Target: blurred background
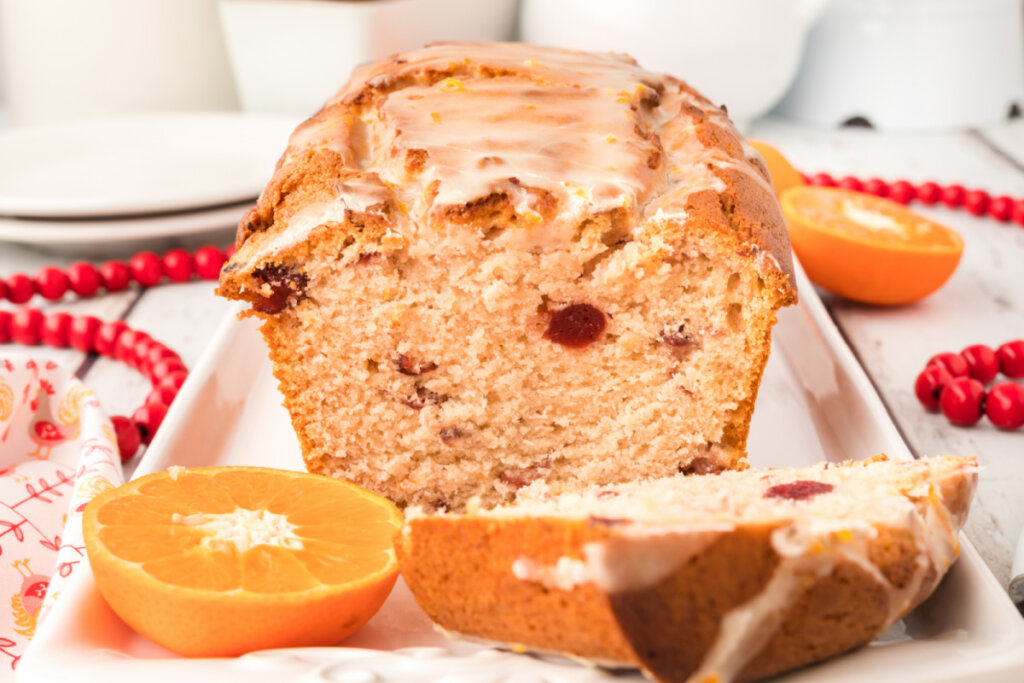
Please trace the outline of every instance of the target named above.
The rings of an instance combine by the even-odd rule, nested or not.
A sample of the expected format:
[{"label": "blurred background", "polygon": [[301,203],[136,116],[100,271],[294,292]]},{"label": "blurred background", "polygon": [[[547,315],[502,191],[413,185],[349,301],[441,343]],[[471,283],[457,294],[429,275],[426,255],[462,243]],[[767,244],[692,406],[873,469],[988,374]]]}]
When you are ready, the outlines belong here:
[{"label": "blurred background", "polygon": [[[0,0],[0,238],[50,249],[106,250],[141,246],[139,241],[228,229],[263,187],[291,129],[337,91],[357,64],[440,40],[515,40],[589,50],[629,52],[646,68],[679,76],[727,109],[743,133],[773,138],[774,121],[822,132],[856,129],[894,135],[935,135],[1009,125],[1024,108],[1024,1],[1015,0],[511,0]],[[802,169],[811,163],[801,152],[812,144],[794,150]]]},{"label": "blurred background", "polygon": [[931,130],[982,125],[1018,115],[1024,103],[1024,23],[1021,0],[632,0],[117,0],[0,0],[0,97],[8,124],[21,125],[102,115],[178,110],[231,110],[302,117],[311,114],[345,79],[356,64],[438,40],[509,40],[633,54],[646,68],[676,74],[726,106],[741,125],[769,112],[820,126],[866,125],[885,130]]}]

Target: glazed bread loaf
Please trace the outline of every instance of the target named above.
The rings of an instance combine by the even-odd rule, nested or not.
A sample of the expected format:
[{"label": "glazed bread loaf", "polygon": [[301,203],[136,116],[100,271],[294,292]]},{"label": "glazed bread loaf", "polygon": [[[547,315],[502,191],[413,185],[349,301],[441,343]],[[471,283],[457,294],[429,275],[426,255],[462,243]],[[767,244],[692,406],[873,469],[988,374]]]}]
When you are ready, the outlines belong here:
[{"label": "glazed bread loaf", "polygon": [[969,458],[948,457],[908,462],[875,460],[797,469],[727,472],[717,476],[689,476],[603,487],[552,496],[541,483],[524,490],[513,505],[458,514],[423,514],[411,509],[397,547],[402,575],[421,607],[448,633],[544,652],[565,654],[612,666],[638,666],[657,681],[706,683],[754,680],[815,662],[868,643],[930,595],[959,552],[957,533],[965,519],[976,481],[976,462]]},{"label": "glazed bread loaf", "polygon": [[559,489],[742,467],[749,423],[778,308],[796,299],[788,236],[764,166],[720,110],[676,78],[645,72],[627,57],[578,53],[519,44],[438,44],[360,68],[340,92],[294,133],[270,183],[238,229],[236,252],[222,272],[219,293],[251,302],[270,350],[276,374],[309,470],[355,481],[398,502],[460,510],[471,496],[491,505],[511,499],[517,489],[539,479]]}]

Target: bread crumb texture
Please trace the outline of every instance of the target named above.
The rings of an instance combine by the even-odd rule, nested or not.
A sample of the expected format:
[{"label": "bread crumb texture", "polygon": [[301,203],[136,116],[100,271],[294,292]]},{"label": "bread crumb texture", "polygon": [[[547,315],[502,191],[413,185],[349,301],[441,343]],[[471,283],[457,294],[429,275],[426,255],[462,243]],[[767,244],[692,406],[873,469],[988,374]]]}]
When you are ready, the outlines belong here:
[{"label": "bread crumb texture", "polygon": [[537,480],[561,490],[654,477],[742,468],[749,422],[779,307],[796,300],[788,236],[765,169],[720,109],[677,79],[644,71],[626,56],[579,53],[519,44],[438,44],[359,68],[345,87],[294,133],[270,183],[238,229],[237,251],[221,273],[220,294],[249,302],[260,317],[277,378],[310,470],[352,480],[401,504],[460,510],[471,497],[491,506],[506,501]]}]

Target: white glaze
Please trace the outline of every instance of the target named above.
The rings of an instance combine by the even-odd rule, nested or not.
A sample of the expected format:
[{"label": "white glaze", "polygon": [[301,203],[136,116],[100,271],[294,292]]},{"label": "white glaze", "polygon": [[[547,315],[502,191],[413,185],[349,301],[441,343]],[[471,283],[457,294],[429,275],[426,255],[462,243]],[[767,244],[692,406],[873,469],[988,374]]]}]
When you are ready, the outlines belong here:
[{"label": "white glaze", "polygon": [[[958,555],[957,529],[934,487],[928,487],[928,498],[917,501],[909,494],[899,503],[895,497],[882,500],[878,506],[873,506],[873,516],[887,518],[893,528],[910,530],[918,545],[913,576],[901,589],[893,585],[869,558],[869,541],[878,534],[872,525],[861,522],[807,518],[777,529],[772,533],[772,545],[780,559],[773,576],[760,594],[723,617],[717,637],[698,669],[687,679],[688,683],[730,683],[775,634],[786,614],[786,609],[819,579],[828,575],[841,563],[848,562],[858,566],[885,588],[889,597],[889,612],[879,632],[904,615],[914,599],[923,589],[930,593]],[[935,572],[928,587],[923,586],[933,568]]]},{"label": "white glaze", "polygon": [[[740,138],[725,114],[707,101],[686,91],[680,81],[647,72],[626,58],[612,54],[596,55],[510,43],[506,44],[440,44],[404,54],[402,64],[385,62],[358,68],[350,82],[320,113],[293,133],[284,165],[295,163],[303,150],[327,148],[339,154],[347,167],[377,174],[396,206],[407,207],[411,221],[399,220],[396,229],[410,246],[422,241],[429,250],[442,231],[446,240],[473,242],[488,225],[460,231],[442,228],[445,208],[463,206],[496,193],[505,195],[518,218],[517,226],[496,239],[497,246],[514,249],[561,248],[572,240],[580,221],[609,210],[625,210],[634,225],[647,219],[685,223],[687,198],[702,189],[722,194],[728,186],[717,174],[727,168],[747,175],[770,194],[770,184],[745,157],[734,158],[719,147],[705,147],[698,138],[691,110]],[[345,210],[372,206],[381,199],[377,177],[361,188],[352,182],[340,189],[337,201],[321,203],[286,220],[290,236],[264,241],[257,258],[299,242],[320,224],[345,221]],[[385,89],[371,104],[350,104],[368,85]],[[425,152],[428,157],[421,170],[407,168],[408,152]],[[423,73],[452,71],[453,77],[427,79]],[[487,68],[498,75],[480,78],[478,71]],[[389,81],[403,79],[401,87],[391,89]]]}]

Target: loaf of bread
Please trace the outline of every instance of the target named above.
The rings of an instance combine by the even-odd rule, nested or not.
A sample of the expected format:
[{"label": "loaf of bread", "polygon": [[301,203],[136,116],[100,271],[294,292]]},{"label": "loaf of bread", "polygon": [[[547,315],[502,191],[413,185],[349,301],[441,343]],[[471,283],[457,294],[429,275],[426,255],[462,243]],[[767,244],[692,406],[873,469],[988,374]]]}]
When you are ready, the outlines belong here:
[{"label": "loaf of bread", "polygon": [[910,462],[875,460],[797,469],[727,472],[717,476],[680,476],[554,495],[540,482],[520,492],[516,504],[458,514],[410,511],[397,547],[402,575],[423,610],[448,633],[544,652],[564,654],[611,666],[637,666],[658,681],[708,683],[755,680],[821,660],[867,643],[929,596],[959,553],[958,536],[976,483],[976,462],[969,458],[944,457]]},{"label": "loaf of bread", "polygon": [[517,489],[539,479],[559,489],[743,467],[748,427],[778,308],[796,299],[788,235],[764,165],[719,109],[676,78],[646,72],[625,56],[579,53],[519,44],[439,44],[359,68],[341,92],[295,131],[268,187],[237,230],[237,251],[221,273],[220,294],[253,303],[309,470],[357,482],[403,505],[414,503],[456,510],[473,496],[490,505],[509,500]]}]

